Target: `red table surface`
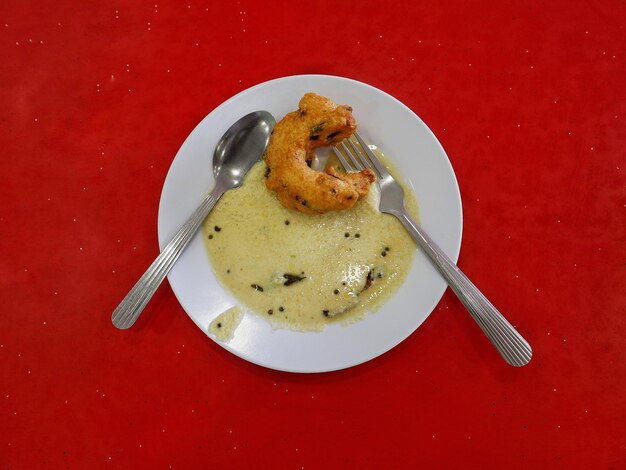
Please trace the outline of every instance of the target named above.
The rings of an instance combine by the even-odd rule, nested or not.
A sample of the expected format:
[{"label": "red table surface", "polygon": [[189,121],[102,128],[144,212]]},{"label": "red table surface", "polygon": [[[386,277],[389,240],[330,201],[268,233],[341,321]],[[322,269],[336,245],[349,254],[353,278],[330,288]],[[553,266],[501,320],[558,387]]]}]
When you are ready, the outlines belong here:
[{"label": "red table surface", "polygon": [[[99,1],[92,2],[4,0],[0,5],[1,104],[0,213],[0,466],[4,469],[65,468],[579,468],[592,469],[626,468],[625,173],[626,125],[625,4],[619,1],[553,2],[324,2]],[[174,155],[194,126],[221,102],[256,83],[283,76],[308,73],[339,75],[363,81],[392,94],[416,112],[436,134],[450,158],[459,181],[464,211],[463,242],[459,265],[532,343],[534,359],[523,369],[506,365],[449,289],[428,320],[402,344],[375,360],[343,371],[306,375],[278,372],[247,363],[225,351],[194,326],[165,282],[133,329],[123,332],[111,326],[110,313],[158,252],[156,226],[161,187]]]}]

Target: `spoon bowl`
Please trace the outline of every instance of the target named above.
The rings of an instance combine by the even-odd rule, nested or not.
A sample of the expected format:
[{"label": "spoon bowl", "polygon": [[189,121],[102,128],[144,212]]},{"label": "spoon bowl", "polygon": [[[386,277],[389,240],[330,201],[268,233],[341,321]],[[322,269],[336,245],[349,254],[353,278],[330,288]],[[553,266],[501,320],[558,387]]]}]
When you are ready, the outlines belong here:
[{"label": "spoon bowl", "polygon": [[267,111],[257,111],[244,116],[232,125],[221,138],[216,147],[213,160],[213,171],[215,178],[215,186],[207,195],[203,201],[125,297],[112,314],[112,324],[120,329],[128,329],[133,325],[182,252],[189,243],[206,217],[225,191],[240,186],[251,167],[260,160],[264,153],[276,120]]},{"label": "spoon bowl", "polygon": [[[256,111],[243,117],[230,127],[220,140],[215,149],[213,160],[213,172],[216,180],[222,179],[224,184],[227,184],[229,189],[240,186],[249,169],[258,161],[263,154],[268,143],[275,121],[272,115],[266,111]],[[258,155],[257,159],[250,158],[251,155]]]}]

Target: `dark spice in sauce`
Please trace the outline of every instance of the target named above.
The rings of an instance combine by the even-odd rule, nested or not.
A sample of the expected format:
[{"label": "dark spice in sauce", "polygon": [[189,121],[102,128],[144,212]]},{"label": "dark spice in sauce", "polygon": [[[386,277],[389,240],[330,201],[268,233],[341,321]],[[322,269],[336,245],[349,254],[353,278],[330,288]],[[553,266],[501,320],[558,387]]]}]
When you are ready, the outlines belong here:
[{"label": "dark spice in sauce", "polygon": [[304,277],[286,273],[282,275],[285,280],[283,283],[284,286],[288,286],[296,282],[298,282],[306,278]]},{"label": "dark spice in sauce", "polygon": [[[401,285],[414,248],[409,237],[397,221],[388,222],[388,217],[380,215],[375,209],[375,198],[371,197],[358,203],[352,210],[313,217],[284,211],[272,195],[267,195],[263,176],[266,169],[262,161],[249,175],[249,180],[238,190],[225,195],[204,224],[205,243],[217,277],[248,308],[258,313],[274,327],[316,332],[331,323],[358,320],[370,310],[376,310],[393,290]],[[230,321],[219,318],[212,326],[215,335],[230,331]],[[234,230],[231,222],[225,229],[219,224],[232,219],[232,214],[247,222]],[[310,199],[295,190],[290,196],[296,204]],[[390,253],[390,245],[394,245],[394,256],[382,257],[381,252]],[[370,287],[363,293],[370,268]],[[368,230],[367,236],[362,236],[357,226]],[[330,132],[319,133],[319,140],[325,139]],[[295,287],[280,289],[297,283]],[[216,226],[223,230],[217,233]],[[219,320],[221,328],[216,327]]]}]

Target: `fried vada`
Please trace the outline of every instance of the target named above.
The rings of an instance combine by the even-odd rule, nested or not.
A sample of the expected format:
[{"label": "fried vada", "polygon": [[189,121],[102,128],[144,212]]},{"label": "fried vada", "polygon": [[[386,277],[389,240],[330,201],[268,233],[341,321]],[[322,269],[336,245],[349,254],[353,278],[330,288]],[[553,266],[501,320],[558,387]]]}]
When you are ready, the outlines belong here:
[{"label": "fried vada", "polygon": [[369,169],[356,173],[342,173],[330,168],[325,173],[309,168],[315,156],[315,149],[324,146],[334,146],[355,132],[357,124],[349,106],[336,104],[329,99],[314,93],[307,93],[301,98],[297,111],[289,113],[277,123],[274,129],[264,157],[267,167],[265,183],[268,189],[275,192],[279,201],[285,208],[309,214],[319,214],[351,208],[359,198],[367,194],[370,186],[376,179],[375,174]]}]

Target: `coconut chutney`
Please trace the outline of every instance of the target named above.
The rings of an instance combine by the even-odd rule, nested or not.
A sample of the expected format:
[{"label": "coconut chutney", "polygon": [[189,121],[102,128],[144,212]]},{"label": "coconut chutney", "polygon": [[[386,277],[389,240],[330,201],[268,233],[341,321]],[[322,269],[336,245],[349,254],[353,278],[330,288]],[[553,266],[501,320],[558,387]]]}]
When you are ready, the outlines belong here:
[{"label": "coconut chutney", "polygon": [[[277,200],[275,194],[267,190],[264,183],[265,163],[261,161],[252,168],[241,187],[224,193],[203,225],[203,236],[213,270],[219,282],[236,297],[244,308],[262,316],[275,327],[304,331],[319,331],[332,322],[351,322],[359,319],[368,311],[376,310],[402,283],[412,263],[416,244],[396,218],[378,211],[378,186],[373,184],[368,196],[360,200],[350,209],[318,215],[309,215],[285,209]],[[407,209],[417,218],[417,207],[412,193],[405,187]]]}]

